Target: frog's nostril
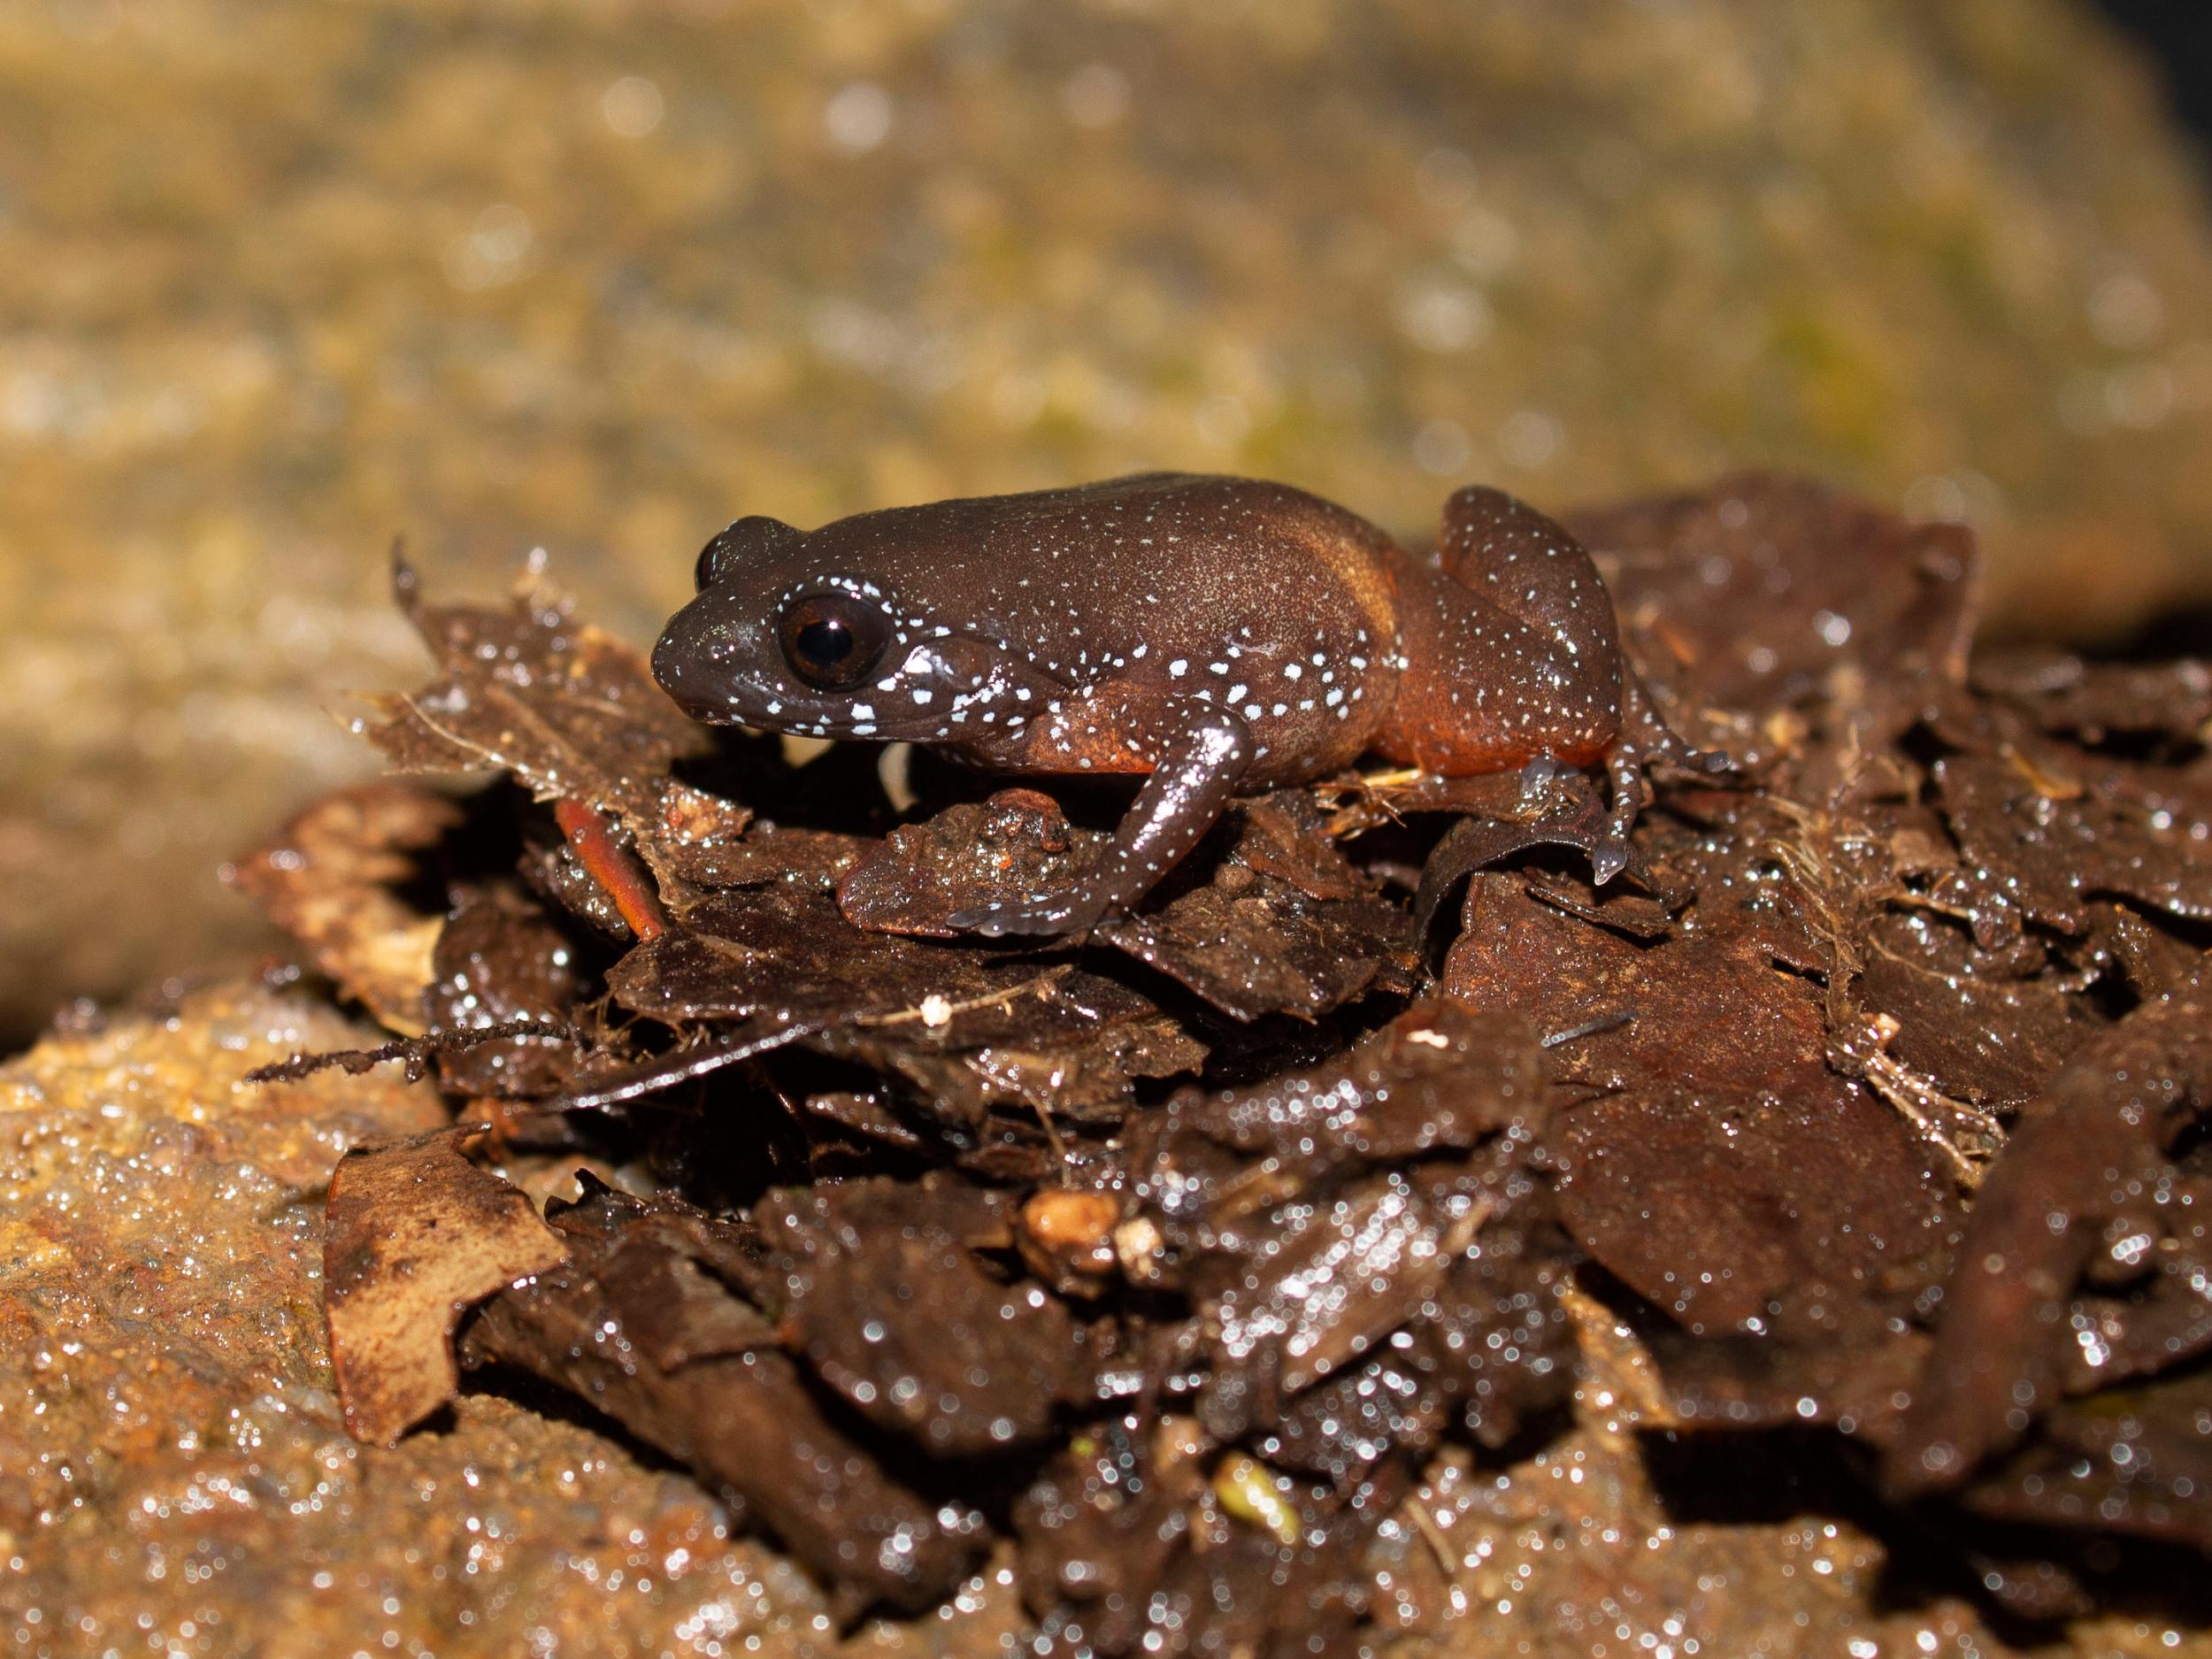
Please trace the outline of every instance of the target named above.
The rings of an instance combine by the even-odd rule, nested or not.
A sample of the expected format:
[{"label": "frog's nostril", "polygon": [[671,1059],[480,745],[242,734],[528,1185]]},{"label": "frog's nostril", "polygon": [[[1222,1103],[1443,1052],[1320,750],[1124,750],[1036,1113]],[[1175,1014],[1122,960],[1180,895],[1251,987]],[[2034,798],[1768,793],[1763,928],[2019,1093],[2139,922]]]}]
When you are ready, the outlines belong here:
[{"label": "frog's nostril", "polygon": [[651,655],[650,666],[656,679],[665,684],[673,678],[680,678],[681,665],[672,649],[670,637],[664,634],[657,642]]},{"label": "frog's nostril", "polygon": [[692,654],[687,644],[672,629],[661,636],[651,653],[650,666],[653,676],[664,690],[689,712],[692,709],[692,701],[686,694],[686,681]]},{"label": "frog's nostril", "polygon": [[731,659],[739,650],[731,641],[711,629],[671,626],[655,644],[650,661],[652,675],[673,703],[690,718],[711,725],[740,724],[746,717],[748,700],[743,676],[733,673]]}]

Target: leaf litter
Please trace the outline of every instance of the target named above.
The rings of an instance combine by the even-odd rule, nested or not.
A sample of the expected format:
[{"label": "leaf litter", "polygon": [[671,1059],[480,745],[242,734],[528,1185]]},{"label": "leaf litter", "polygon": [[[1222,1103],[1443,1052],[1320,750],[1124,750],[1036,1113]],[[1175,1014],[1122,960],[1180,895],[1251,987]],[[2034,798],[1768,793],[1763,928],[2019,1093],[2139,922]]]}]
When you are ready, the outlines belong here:
[{"label": "leaf litter", "polygon": [[[494,774],[465,797],[396,781],[314,805],[238,876],[395,1044],[296,1063],[432,1066],[478,1131],[349,1158],[331,1198],[329,1324],[349,1423],[388,1439],[469,1386],[532,1373],[685,1465],[816,1573],[847,1615],[933,1606],[1005,1546],[1041,1653],[1328,1649],[1379,1617],[1391,1551],[1444,1470],[1539,1448],[1565,1431],[1578,1380],[1632,1374],[1669,1479],[1725,1489],[1741,1448],[1797,1447],[1878,1531],[1925,1546],[1926,1572],[2031,1621],[2147,1592],[2111,1540],[2212,1555],[2212,1179],[2206,949],[2212,942],[2212,696],[2202,664],[2114,666],[2030,652],[1972,658],[1971,541],[1791,480],[1755,478],[1584,518],[1640,669],[1680,729],[1749,757],[1747,782],[1660,777],[1625,879],[1595,889],[1573,825],[1582,780],[1349,775],[1242,803],[1138,911],[1081,939],[1010,945],[956,937],[948,918],[1081,865],[1115,803],[914,766],[896,807],[849,750],[796,765],[765,741],[709,735],[676,715],[634,653],[532,589],[501,609],[431,606],[403,567],[400,596],[438,662],[424,691],[376,700],[361,728],[401,772]],[[514,1177],[582,1148],[592,1175],[540,1218]],[[526,1131],[568,1114],[569,1140],[539,1155]]]}]

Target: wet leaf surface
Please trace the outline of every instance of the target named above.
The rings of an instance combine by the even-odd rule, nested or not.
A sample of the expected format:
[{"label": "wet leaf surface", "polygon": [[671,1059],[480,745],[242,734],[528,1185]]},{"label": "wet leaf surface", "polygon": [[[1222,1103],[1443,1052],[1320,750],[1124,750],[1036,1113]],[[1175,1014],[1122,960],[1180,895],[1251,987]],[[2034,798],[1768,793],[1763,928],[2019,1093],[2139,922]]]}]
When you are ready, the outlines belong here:
[{"label": "wet leaf surface", "polygon": [[1795,1092],[1787,1099],[1715,1101],[1694,1095],[1622,1095],[1594,1102],[1571,1113],[1562,1140],[1565,1220],[1593,1256],[1624,1283],[1696,1335],[1852,1340],[1868,1348],[1942,1277],[1957,1219],[1947,1183],[1893,1112],[1836,1079],[1824,1093]]},{"label": "wet leaf surface", "polygon": [[[1181,1290],[1200,1310],[1213,1374],[1196,1401],[1200,1421],[1225,1440],[1259,1432],[1261,1446],[1302,1444],[1304,1465],[1345,1480],[1391,1453],[1424,1448],[1455,1409],[1471,1430],[1502,1438],[1565,1371],[1546,1362],[1563,1335],[1548,1281],[1564,1264],[1555,1256],[1550,1182],[1539,1141],[1548,1108],[1533,1033],[1514,1018],[1479,1023],[1448,1002],[1416,1007],[1328,1064],[1215,1094],[1184,1092],[1137,1133],[1130,1167],[1136,1213],[1118,1237],[1133,1279]],[[1377,1410],[1365,1440],[1326,1456],[1314,1439],[1320,1425],[1366,1413]],[[1381,1344],[1390,1352],[1333,1390],[1315,1387]],[[1511,1355],[1493,1376],[1485,1357]]]},{"label": "wet leaf surface", "polygon": [[1094,1115],[1126,1104],[1137,1079],[1171,1076],[1202,1064],[1207,1048],[1140,991],[1066,962],[866,933],[848,923],[829,895],[809,886],[787,885],[717,895],[686,911],[677,930],[629,954],[607,977],[614,999],[630,1010],[673,1025],[736,1020],[759,1026],[808,1027],[810,1045],[897,1075],[921,1091],[932,1114],[972,1126],[1002,1103],[1047,1114]]},{"label": "wet leaf surface", "polygon": [[1864,712],[1879,738],[1893,738],[1912,718],[1917,683],[1962,680],[1970,635],[1975,559],[1970,534],[1955,525],[1914,524],[1801,479],[1750,473],[1696,494],[1578,516],[1571,526],[1594,550],[1613,591],[1631,652],[1667,709],[1701,717],[1725,716],[1772,739],[1777,718],[1831,703]]},{"label": "wet leaf surface", "polygon": [[1121,982],[1067,964],[1033,968],[1009,995],[951,1006],[935,1027],[924,1017],[843,1025],[812,1041],[821,1051],[860,1062],[906,1081],[943,1119],[972,1126],[995,1110],[1014,1110],[1044,1120],[1072,1118],[1117,1124],[1143,1083],[1195,1071],[1206,1062],[1207,1044],[1141,993]]},{"label": "wet leaf surface", "polygon": [[1033,789],[1002,790],[984,803],[956,805],[926,822],[896,829],[845,872],[838,887],[838,905],[849,922],[873,930],[951,939],[957,932],[948,920],[955,913],[1071,881],[1102,837],[1075,835],[1056,802]]},{"label": "wet leaf surface", "polygon": [[1009,1281],[986,1271],[969,1246],[1006,1240],[1010,1217],[972,1185],[940,1175],[910,1183],[873,1179],[805,1192],[777,1191],[756,1207],[772,1289],[788,1339],[813,1371],[872,1422],[911,1437],[933,1455],[968,1456],[1002,1451],[1044,1438],[1060,1405],[1087,1394],[1087,1356],[1066,1308],[1033,1282]]},{"label": "wet leaf surface", "polygon": [[1889,1048],[1900,1062],[1933,1080],[1946,1093],[1978,1103],[2016,1104],[2029,1097],[2076,1047],[2102,1027],[2102,1021],[2060,972],[2028,972],[1978,951],[1964,927],[1924,911],[1890,911],[1870,926],[1858,995],[1869,1010],[1894,1021],[1899,1030]]},{"label": "wet leaf surface", "polygon": [[2107,1531],[2212,1550],[2212,1508],[2203,1497],[2212,1476],[2212,1389],[2201,1370],[2059,1405],[2038,1421],[2034,1440],[1978,1476],[1962,1495],[1962,1505],[1982,1517],[2047,1526]]},{"label": "wet leaf surface", "polygon": [[628,954],[608,975],[614,1000],[631,1011],[670,1025],[770,1017],[785,1022],[849,1015],[911,1015],[918,1018],[933,998],[960,1008],[1012,994],[1037,979],[1037,968],[1015,957],[862,932],[844,920],[831,895],[815,887],[783,885],[712,895],[681,913],[676,929]]},{"label": "wet leaf surface", "polygon": [[[497,1119],[481,1144],[544,1192],[565,1191],[578,1156],[620,1180],[552,1210],[567,1259],[522,1285],[460,1279],[394,1358],[332,1325],[352,1393],[435,1405],[444,1318],[471,1301],[464,1351],[488,1388],[518,1368],[576,1396],[733,1500],[820,1578],[844,1615],[939,1603],[1002,1537],[1042,1652],[1299,1651],[1364,1638],[1407,1493],[1450,1459],[1541,1455],[1594,1386],[1624,1400],[1714,1494],[1752,1448],[1823,1446],[1839,1503],[1939,1534],[1939,1566],[2025,1618],[2098,1606],[2104,1534],[2203,1551],[2212,1176],[2204,1141],[2212,787],[2203,670],[2013,655],[1967,670],[1972,565],[1965,540],[1791,481],[1756,478],[1591,518],[1636,658],[1683,729],[1750,757],[1740,779],[1657,775],[1623,879],[1592,882],[1605,795],[1578,773],[1454,780],[1379,771],[1242,802],[1136,911],[1078,938],[1003,945],[958,934],[949,917],[1079,872],[1126,796],[987,783],[918,757],[887,792],[867,753],[837,748],[803,765],[759,739],[710,740],[673,718],[635,657],[541,598],[485,612],[412,604],[442,677],[372,733],[404,768],[505,771],[511,780],[457,806],[403,791],[326,803],[241,879],[406,1041],[333,1062],[405,1061]],[[404,1271],[363,1254],[355,1298]]]},{"label": "wet leaf surface", "polygon": [[1314,900],[1288,883],[1232,863],[1208,886],[1172,900],[1163,910],[1105,925],[1102,935],[1233,1018],[1248,1020],[1279,1013],[1311,1019],[1370,993],[1409,991],[1415,982],[1411,929],[1403,910],[1380,899]]},{"label": "wet leaf surface", "polygon": [[[423,993],[426,1025],[444,1032],[470,1032],[512,1021],[530,1021],[552,1028],[570,1025],[582,988],[575,946],[542,909],[509,890],[467,893],[440,931],[431,963],[435,977]],[[569,1045],[546,1037],[524,1037],[441,1051],[437,1061],[444,1086],[462,1094],[529,1098],[550,1094],[566,1080],[573,1066]]]},{"label": "wet leaf surface", "polygon": [[2200,741],[2212,715],[2212,664],[2194,660],[2142,664],[2096,663],[2069,653],[2028,651],[2016,649],[1995,652],[1975,662],[1970,678],[1976,689],[2022,710],[2039,727],[2095,743],[2115,734],[2151,734],[2181,743]]},{"label": "wet leaf surface", "polygon": [[1946,757],[1933,770],[1946,818],[1970,863],[2001,874],[2003,886],[2032,918],[2070,933],[2085,930],[2091,895],[2116,896],[2200,921],[2212,918],[2212,873],[2203,856],[2212,840],[2212,779],[2158,773],[2130,763],[2059,751],[2034,757],[1965,754]]},{"label": "wet leaf surface", "polygon": [[572,798],[621,816],[634,833],[649,836],[659,819],[664,782],[678,758],[703,753],[708,739],[662,692],[637,653],[595,627],[574,622],[564,604],[525,588],[504,611],[432,605],[420,597],[417,578],[403,563],[396,568],[396,588],[402,607],[437,662],[441,676],[415,694],[370,700],[374,717],[357,726],[400,772],[502,772],[526,785],[542,799]]},{"label": "wet leaf surface", "polygon": [[[2185,1361],[2212,1344],[2212,1321],[2202,1292],[2212,1269],[2212,1228],[2201,1182],[2185,1179],[2171,1156],[2212,1105],[2212,957],[2202,957],[2185,982],[2138,1008],[2084,1050],[2027,1107],[1978,1199],[1924,1376],[1889,1461],[1892,1481],[1909,1489],[1955,1485],[1993,1454],[2016,1442],[2063,1394],[2089,1393],[2104,1376],[2122,1379]],[[2162,1317],[2160,1290],[2180,1293],[2181,1318]]]},{"label": "wet leaf surface", "polygon": [[1534,1022],[1568,1076],[1598,1088],[1715,1088],[1732,1094],[1827,1086],[1819,990],[1807,978],[1778,967],[1755,940],[1694,932],[1660,944],[1640,942],[1540,902],[1517,878],[1495,873],[1477,878],[1464,902],[1464,930],[1447,957],[1442,981],[1452,997],[1479,1012],[1511,1013]]},{"label": "wet leaf surface", "polygon": [[[568,1388],[747,1504],[795,1554],[835,1585],[849,1615],[875,1604],[918,1609],[947,1593],[964,1577],[979,1543],[980,1520],[955,1505],[936,1506],[895,1482],[822,1410],[788,1357],[768,1346],[734,1345],[729,1352],[669,1348],[665,1333],[667,1281],[686,1258],[651,1207],[602,1188],[551,1217],[569,1252],[569,1262],[491,1300],[476,1315],[466,1340],[472,1363],[515,1365]],[[716,1308],[716,1324],[747,1323],[749,1311],[733,1293],[717,1291],[694,1269],[685,1276],[693,1302]]]}]

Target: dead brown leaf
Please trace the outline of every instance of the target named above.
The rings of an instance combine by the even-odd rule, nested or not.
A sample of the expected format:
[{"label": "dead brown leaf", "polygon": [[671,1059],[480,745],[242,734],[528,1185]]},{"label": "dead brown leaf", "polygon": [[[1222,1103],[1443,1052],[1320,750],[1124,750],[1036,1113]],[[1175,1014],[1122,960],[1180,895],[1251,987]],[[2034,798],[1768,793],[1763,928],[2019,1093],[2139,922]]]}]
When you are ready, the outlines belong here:
[{"label": "dead brown leaf", "polygon": [[459,1148],[462,1132],[442,1131],[392,1146],[348,1154],[333,1173],[326,1210],[324,1256],[325,1306],[338,1391],[349,1430],[357,1439],[387,1446],[451,1399],[459,1384],[451,1337],[465,1310],[488,1295],[565,1260],[567,1249],[521,1191],[470,1162]]}]

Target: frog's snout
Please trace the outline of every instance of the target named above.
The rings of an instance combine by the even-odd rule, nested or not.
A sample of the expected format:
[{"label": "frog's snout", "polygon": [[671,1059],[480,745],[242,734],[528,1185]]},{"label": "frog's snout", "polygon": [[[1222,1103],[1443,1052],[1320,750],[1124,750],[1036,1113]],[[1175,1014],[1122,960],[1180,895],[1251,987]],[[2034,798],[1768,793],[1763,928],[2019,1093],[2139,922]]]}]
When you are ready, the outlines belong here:
[{"label": "frog's snout", "polygon": [[691,718],[706,721],[729,721],[732,718],[728,697],[717,688],[725,685],[726,675],[716,672],[713,634],[695,613],[697,601],[672,617],[653,648],[650,662],[653,677],[672,699]]},{"label": "frog's snout", "polygon": [[692,657],[688,642],[673,621],[660,634],[651,652],[650,665],[653,677],[671,696],[682,703]]}]

